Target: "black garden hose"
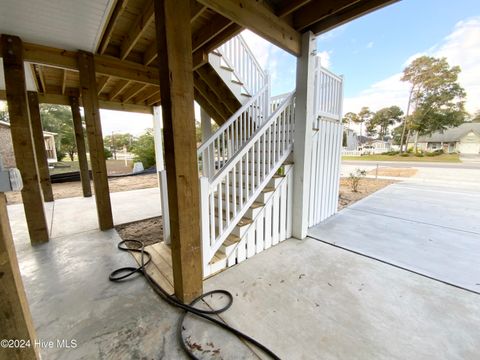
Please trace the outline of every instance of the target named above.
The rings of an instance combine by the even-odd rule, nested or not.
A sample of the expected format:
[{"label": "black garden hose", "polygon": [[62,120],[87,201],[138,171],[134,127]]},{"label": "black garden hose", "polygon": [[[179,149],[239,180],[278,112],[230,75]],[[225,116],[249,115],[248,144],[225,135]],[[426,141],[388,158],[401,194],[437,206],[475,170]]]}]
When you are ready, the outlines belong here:
[{"label": "black garden hose", "polygon": [[[225,311],[230,308],[233,302],[233,297],[231,293],[226,290],[214,290],[203,294],[195,299],[189,304],[185,304],[179,300],[174,296],[168,294],[146,271],[146,267],[151,261],[151,256],[149,252],[145,250],[144,245],[140,240],[123,240],[118,245],[118,249],[122,251],[141,253],[141,265],[138,267],[124,267],[114,270],[109,276],[109,280],[115,282],[119,282],[124,280],[137,273],[142,274],[153,289],[161,298],[171,305],[182,309],[185,311],[179,319],[177,333],[178,339],[183,349],[191,359],[198,359],[188,347],[182,333],[183,327],[183,323],[187,314],[190,313],[207,320],[243,339],[260,349],[267,354],[273,359],[281,359],[265,346],[249,336],[219,320],[215,319],[210,315],[217,315]],[[228,300],[227,304],[219,309],[213,310],[205,310],[194,307],[195,304],[206,297],[215,294],[225,295]],[[128,248],[126,243],[135,244],[140,248]]]}]

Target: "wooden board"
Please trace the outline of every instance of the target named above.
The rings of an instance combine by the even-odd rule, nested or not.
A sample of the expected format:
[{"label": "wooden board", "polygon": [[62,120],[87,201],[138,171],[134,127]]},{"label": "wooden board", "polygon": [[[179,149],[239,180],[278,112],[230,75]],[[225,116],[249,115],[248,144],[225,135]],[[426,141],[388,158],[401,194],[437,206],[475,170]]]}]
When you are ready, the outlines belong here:
[{"label": "wooden board", "polygon": [[18,37],[6,35],[1,35],[2,52],[8,108],[11,126],[11,133],[16,162],[17,166],[21,172],[23,183],[22,196],[29,233],[32,244],[42,243],[48,241],[49,237],[48,228],[45,215],[41,190],[40,186],[30,123],[26,89],[22,41]]}]

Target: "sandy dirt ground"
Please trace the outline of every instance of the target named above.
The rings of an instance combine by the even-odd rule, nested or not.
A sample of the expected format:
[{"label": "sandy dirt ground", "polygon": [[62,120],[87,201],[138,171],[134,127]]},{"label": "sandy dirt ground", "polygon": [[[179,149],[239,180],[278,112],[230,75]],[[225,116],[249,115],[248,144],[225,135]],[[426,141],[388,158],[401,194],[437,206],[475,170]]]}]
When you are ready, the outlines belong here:
[{"label": "sandy dirt ground", "polygon": [[[153,218],[120,225],[115,227],[120,236],[124,240],[138,240],[143,242],[144,246],[147,246],[158,242],[163,239],[163,221],[161,216]],[[128,247],[135,247],[130,244],[126,243]]]},{"label": "sandy dirt ground", "polygon": [[[140,189],[157,187],[158,185],[157,174],[148,174],[146,175],[142,175],[114,178],[109,179],[109,186],[110,192],[116,192]],[[54,196],[55,200],[73,197],[78,197],[82,196],[81,181],[76,182],[60,183],[52,184]],[[22,203],[22,201],[20,192],[12,192],[6,193],[8,204]],[[92,193],[94,193],[93,181],[91,182]]]},{"label": "sandy dirt ground", "polygon": [[[133,223],[120,225],[116,227],[122,240],[131,239],[142,241],[147,246],[160,241],[163,237],[163,225],[161,216],[151,219],[141,220]],[[350,182],[348,179],[341,179],[339,201],[339,210],[350,205],[359,200],[395,182],[396,181],[388,180],[363,178],[360,182],[358,192],[352,192]]]},{"label": "sandy dirt ground", "polygon": [[414,176],[417,172],[417,169],[411,168],[379,168],[378,171],[375,169],[368,172],[368,175],[386,176],[399,177],[410,177]]},{"label": "sandy dirt ground", "polygon": [[356,202],[381,189],[395,182],[396,181],[381,179],[375,179],[365,178],[361,179],[357,192],[353,192],[351,188],[351,184],[349,178],[342,178],[340,182],[339,203],[339,210],[340,210]]}]

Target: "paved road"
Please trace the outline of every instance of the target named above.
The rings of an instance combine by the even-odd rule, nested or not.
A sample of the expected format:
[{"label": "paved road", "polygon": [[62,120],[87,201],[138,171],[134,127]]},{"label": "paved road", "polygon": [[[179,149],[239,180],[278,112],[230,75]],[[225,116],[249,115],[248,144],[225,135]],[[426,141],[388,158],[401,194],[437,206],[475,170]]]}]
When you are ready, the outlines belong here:
[{"label": "paved road", "polygon": [[309,230],[309,236],[392,264],[480,294],[480,189],[464,186],[454,182],[443,185],[437,185],[406,182],[391,185],[345,209],[318,226]]},{"label": "paved road", "polygon": [[365,166],[374,166],[377,164],[384,166],[402,168],[409,168],[413,167],[418,168],[443,168],[466,169],[480,169],[480,162],[449,163],[420,162],[404,162],[396,161],[392,162],[378,161],[363,161],[365,160],[354,161],[348,160],[350,161],[342,161],[342,165],[354,165],[359,166],[363,164]]}]

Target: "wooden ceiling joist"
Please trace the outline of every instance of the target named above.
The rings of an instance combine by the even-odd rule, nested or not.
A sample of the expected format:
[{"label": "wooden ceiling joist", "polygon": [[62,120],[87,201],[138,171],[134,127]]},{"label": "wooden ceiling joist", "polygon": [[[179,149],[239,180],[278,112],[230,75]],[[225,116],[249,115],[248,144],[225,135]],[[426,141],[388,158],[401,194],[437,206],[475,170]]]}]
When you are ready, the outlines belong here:
[{"label": "wooden ceiling joist", "polygon": [[293,24],[294,28],[300,31],[304,30],[315,23],[335,14],[340,11],[349,7],[353,4],[361,0],[338,0],[334,2],[332,1],[315,1],[308,4],[297,11],[293,16]]},{"label": "wooden ceiling joist", "polygon": [[116,98],[127,88],[130,83],[130,81],[120,79],[122,80],[119,80],[117,85],[113,88],[109,95],[109,100],[112,101]]},{"label": "wooden ceiling joist", "polygon": [[357,18],[376,10],[398,1],[399,0],[370,0],[368,1],[362,1],[356,2],[352,5],[337,12],[332,16],[328,16],[319,21],[306,28],[316,34],[323,33]]},{"label": "wooden ceiling joist", "polygon": [[37,66],[38,77],[39,77],[40,82],[42,90],[42,93],[45,94],[47,92],[45,78],[43,73],[42,66]]},{"label": "wooden ceiling joist", "polygon": [[211,20],[211,21],[198,32],[192,36],[192,50],[195,51],[199,49],[209,41],[213,38],[219,34],[229,26],[233,22],[221,15],[216,14]]},{"label": "wooden ceiling joist", "polygon": [[62,95],[66,94],[65,93],[67,77],[67,70],[65,69],[63,69],[63,73],[62,86]]},{"label": "wooden ceiling joist", "polygon": [[122,96],[122,102],[128,102],[130,101],[143,90],[149,85],[146,84],[134,84],[134,85],[129,88],[131,89],[127,89],[123,95]]},{"label": "wooden ceiling joist", "polygon": [[[150,84],[159,85],[159,79],[158,70],[154,67],[147,67],[143,65],[129,61],[119,59],[106,55],[96,55],[94,57],[97,74],[128,80]],[[78,71],[77,56],[76,52],[34,44],[24,43],[24,60],[36,64],[43,65],[76,71]]]},{"label": "wooden ceiling joist", "polygon": [[202,4],[201,4],[194,0],[191,0],[190,3],[191,23],[192,23],[197,20],[197,19],[206,9],[206,7]]},{"label": "wooden ceiling joist", "polygon": [[123,13],[127,5],[127,0],[117,0],[103,35],[97,50],[98,53],[103,54],[106,50],[112,36],[117,20]]},{"label": "wooden ceiling joist", "polygon": [[308,3],[312,1],[313,0],[290,0],[285,3],[281,8],[276,11],[277,16],[282,17],[284,17],[290,14],[299,9]]},{"label": "wooden ceiling joist", "polygon": [[301,35],[294,29],[285,20],[280,18],[270,9],[261,2],[254,0],[244,0],[240,1],[234,0],[197,0],[202,4],[238,24],[249,29],[283,49],[296,56],[300,56],[301,42]]},{"label": "wooden ceiling joist", "polygon": [[97,90],[99,95],[102,94],[102,93],[107,85],[110,78],[109,76],[103,76],[100,80],[97,85]]},{"label": "wooden ceiling joist", "polygon": [[144,32],[146,28],[152,24],[154,20],[154,8],[153,1],[149,0],[146,7],[143,11],[137,18],[134,22],[132,28],[128,32],[126,36],[121,45],[120,57],[122,60],[126,59],[130,52],[134,47],[137,42]]}]

